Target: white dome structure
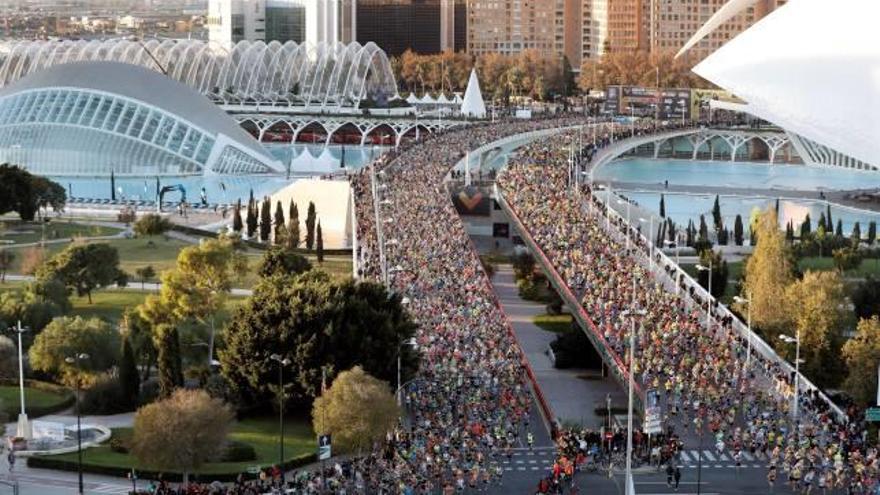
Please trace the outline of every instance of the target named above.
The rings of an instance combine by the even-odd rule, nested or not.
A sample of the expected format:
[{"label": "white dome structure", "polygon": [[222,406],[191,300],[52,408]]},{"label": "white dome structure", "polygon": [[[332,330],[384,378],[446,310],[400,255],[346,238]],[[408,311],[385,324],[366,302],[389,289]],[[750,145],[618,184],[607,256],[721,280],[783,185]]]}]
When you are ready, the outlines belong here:
[{"label": "white dome structure", "polygon": [[487,113],[485,103],[482,96],[479,83],[475,69],[472,69],[466,91],[461,106],[461,115],[474,118],[485,118]]}]

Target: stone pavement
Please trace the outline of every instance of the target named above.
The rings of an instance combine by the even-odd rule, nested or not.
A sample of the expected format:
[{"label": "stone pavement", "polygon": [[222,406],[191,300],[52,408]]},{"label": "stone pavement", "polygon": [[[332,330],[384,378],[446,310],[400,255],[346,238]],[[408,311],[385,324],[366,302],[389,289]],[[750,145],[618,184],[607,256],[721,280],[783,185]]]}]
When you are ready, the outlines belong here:
[{"label": "stone pavement", "polygon": [[610,378],[601,378],[598,373],[585,370],[562,370],[556,369],[547,353],[550,343],[557,337],[554,333],[544,330],[532,323],[534,315],[545,314],[544,305],[523,300],[518,294],[511,265],[500,265],[492,279],[492,282],[504,310],[510,320],[518,340],[533,370],[544,395],[552,411],[561,423],[577,423],[589,428],[599,428],[602,424],[602,419],[594,413],[595,408],[605,406],[606,394],[611,394],[613,407],[622,407],[626,406],[626,396],[617,384]]}]

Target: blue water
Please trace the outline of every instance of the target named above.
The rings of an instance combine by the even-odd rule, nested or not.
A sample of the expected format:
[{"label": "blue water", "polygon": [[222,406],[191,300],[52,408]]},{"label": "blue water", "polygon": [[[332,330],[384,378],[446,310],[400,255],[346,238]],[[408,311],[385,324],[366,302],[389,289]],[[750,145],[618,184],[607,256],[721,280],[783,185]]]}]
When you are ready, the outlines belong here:
[{"label": "blue water", "polygon": [[838,168],[828,169],[798,165],[789,165],[718,161],[658,160],[640,158],[615,161],[597,170],[594,175],[594,179],[647,184],[661,184],[667,180],[672,185],[787,190],[842,190],[880,188],[880,172],[863,171]]},{"label": "blue water", "polygon": [[[707,223],[711,226],[711,211],[716,195],[664,194],[666,216],[680,226],[686,226],[690,218],[698,226],[700,214],[705,215]],[[724,224],[732,230],[737,214],[741,215],[745,225],[748,225],[751,214],[775,206],[776,198],[718,196]],[[817,227],[819,215],[826,210],[826,203],[821,201],[780,199],[780,228],[792,221],[796,230],[809,212],[813,230]],[[865,234],[869,220],[880,223],[880,214],[843,207],[831,204],[831,208],[833,220],[836,226],[837,218],[842,220],[844,233],[849,233],[856,221],[860,222],[861,232]],[[659,216],[660,193],[614,191],[633,200]]]},{"label": "blue water", "polygon": [[[271,194],[300,178],[331,173],[342,170],[343,158],[346,169],[359,169],[388,148],[372,146],[352,146],[296,144],[267,144],[266,148],[274,156],[290,167],[290,179],[284,174],[182,176],[178,177],[160,177],[160,186],[183,185],[190,203],[201,202],[201,189],[204,187],[208,203],[232,203],[239,199],[246,202],[251,192],[258,198]],[[80,176],[49,176],[67,190],[69,196],[80,198],[111,199],[111,182],[109,176],[86,177]],[[116,177],[116,199],[154,200],[156,196],[156,177]],[[168,193],[166,201],[176,201],[180,199],[178,193]]]}]

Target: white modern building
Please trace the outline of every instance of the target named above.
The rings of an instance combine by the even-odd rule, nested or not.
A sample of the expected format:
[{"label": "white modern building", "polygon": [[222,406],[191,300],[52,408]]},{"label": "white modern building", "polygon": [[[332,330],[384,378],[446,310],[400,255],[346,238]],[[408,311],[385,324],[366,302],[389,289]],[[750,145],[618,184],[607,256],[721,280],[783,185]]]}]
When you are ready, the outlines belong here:
[{"label": "white modern building", "polygon": [[349,43],[356,40],[357,26],[357,0],[308,0],[305,13],[306,33],[306,43],[313,45],[324,43]]},{"label": "white modern building", "polygon": [[277,41],[283,43],[289,41],[300,43],[305,42],[307,7],[316,5],[316,0],[209,0],[207,21],[209,40],[227,46],[231,46],[241,41]]}]

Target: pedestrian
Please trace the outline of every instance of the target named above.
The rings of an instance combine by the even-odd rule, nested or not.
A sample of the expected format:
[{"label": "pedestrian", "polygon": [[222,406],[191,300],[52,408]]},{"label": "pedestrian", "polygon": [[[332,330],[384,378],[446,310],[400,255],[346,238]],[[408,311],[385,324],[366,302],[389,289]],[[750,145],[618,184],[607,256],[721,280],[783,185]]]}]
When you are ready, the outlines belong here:
[{"label": "pedestrian", "polygon": [[674,473],[675,469],[673,467],[671,463],[667,465],[666,469],[667,483],[667,487],[672,487]]},{"label": "pedestrian", "polygon": [[533,434],[530,430],[527,434],[527,442],[529,450],[532,451],[534,440]]},{"label": "pedestrian", "polygon": [[682,474],[679,466],[675,466],[674,479],[674,487],[676,491],[678,490]]},{"label": "pedestrian", "polygon": [[777,469],[775,465],[771,465],[768,472],[767,477],[767,481],[769,485],[771,493],[774,489],[777,476]]}]

